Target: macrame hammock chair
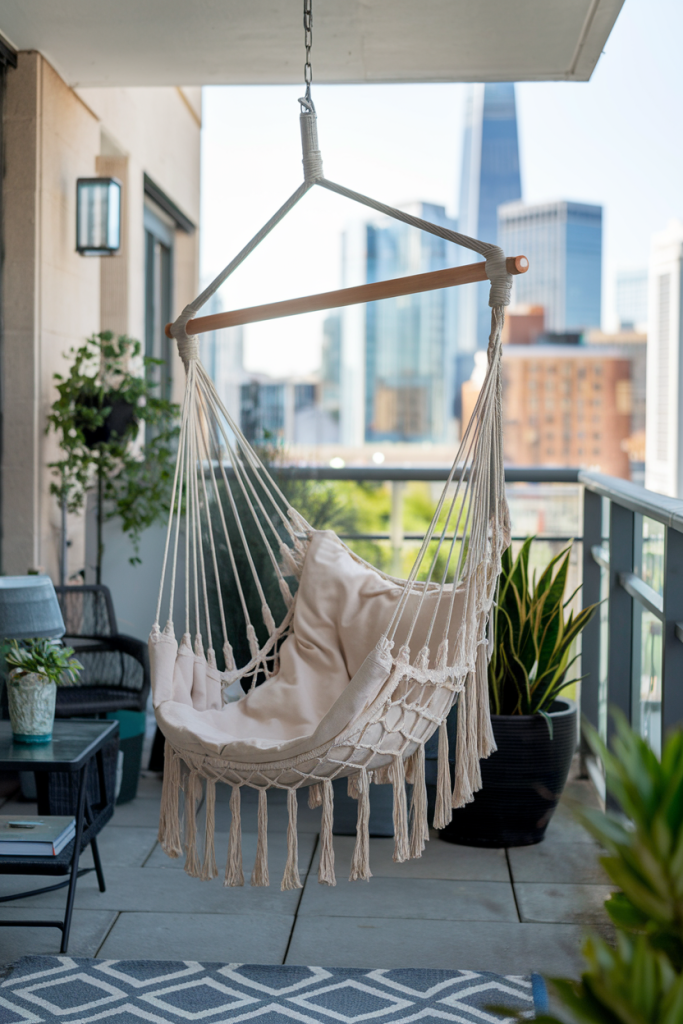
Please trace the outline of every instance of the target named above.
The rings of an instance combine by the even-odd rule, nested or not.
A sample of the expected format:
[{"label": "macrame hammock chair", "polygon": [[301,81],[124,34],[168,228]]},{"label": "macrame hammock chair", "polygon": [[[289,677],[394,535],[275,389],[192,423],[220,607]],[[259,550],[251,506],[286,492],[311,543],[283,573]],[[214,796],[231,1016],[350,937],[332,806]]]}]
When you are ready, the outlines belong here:
[{"label": "macrame hammock chair", "polygon": [[[185,871],[206,880],[217,875],[214,842],[216,782],[231,785],[231,821],[224,884],[243,885],[240,802],[242,787],[258,789],[258,841],[251,885],[268,885],[267,838],[267,790],[286,789],[289,816],[287,861],[281,888],[300,888],[297,860],[297,790],[308,787],[310,807],[322,806],[319,882],[334,885],[333,780],[347,778],[348,793],[358,801],[357,832],[350,879],[369,879],[370,783],[393,785],[394,861],[421,856],[428,834],[424,744],[439,729],[435,828],[443,828],[481,785],[480,760],[495,750],[489,715],[487,669],[491,639],[486,633],[504,550],[510,542],[509,515],[505,498],[501,426],[501,331],[512,279],[502,250],[382,204],[327,180],[323,175],[313,103],[305,99],[300,114],[304,183],[202,294],[166,330],[176,339],[187,377],[180,424],[179,445],[156,620],[149,639],[155,714],[165,738],[165,762],[159,839],[170,857],[186,856]],[[316,184],[484,256],[492,313],[486,378],[408,580],[394,578],[365,562],[330,531],[313,529],[292,506],[227,409],[199,359],[197,331],[217,317],[192,321],[205,302],[309,189]],[[247,661],[238,666],[228,630],[228,605],[242,609]],[[178,645],[172,619],[178,570],[184,559],[185,628]],[[458,700],[454,789],[451,784],[446,717]],[[203,852],[197,834],[198,808],[203,795],[206,819]],[[220,637],[225,668],[219,669],[214,647]],[[160,621],[164,596],[170,613],[163,630]],[[233,586],[221,585],[221,570],[229,572]],[[240,699],[223,702],[238,683]],[[413,784],[409,810],[405,783]]]}]

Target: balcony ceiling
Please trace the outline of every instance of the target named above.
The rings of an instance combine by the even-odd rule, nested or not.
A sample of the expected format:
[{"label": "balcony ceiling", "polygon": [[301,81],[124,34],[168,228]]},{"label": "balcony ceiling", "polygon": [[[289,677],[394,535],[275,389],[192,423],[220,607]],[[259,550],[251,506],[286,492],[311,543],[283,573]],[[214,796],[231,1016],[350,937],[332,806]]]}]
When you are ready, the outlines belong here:
[{"label": "balcony ceiling", "polygon": [[[314,0],[314,75],[317,82],[338,83],[577,80],[589,80],[624,0]],[[17,50],[38,49],[71,86],[154,86],[220,84],[288,84],[302,81],[302,0],[1,0],[0,31]]]}]

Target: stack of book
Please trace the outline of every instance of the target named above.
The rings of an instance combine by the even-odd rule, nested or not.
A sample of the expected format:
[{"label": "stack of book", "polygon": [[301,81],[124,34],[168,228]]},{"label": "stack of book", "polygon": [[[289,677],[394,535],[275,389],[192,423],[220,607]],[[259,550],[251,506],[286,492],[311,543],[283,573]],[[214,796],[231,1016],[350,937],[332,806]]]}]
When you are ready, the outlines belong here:
[{"label": "stack of book", "polygon": [[75,818],[64,816],[48,816],[14,815],[12,816],[0,816],[0,856],[57,856],[75,836]]}]

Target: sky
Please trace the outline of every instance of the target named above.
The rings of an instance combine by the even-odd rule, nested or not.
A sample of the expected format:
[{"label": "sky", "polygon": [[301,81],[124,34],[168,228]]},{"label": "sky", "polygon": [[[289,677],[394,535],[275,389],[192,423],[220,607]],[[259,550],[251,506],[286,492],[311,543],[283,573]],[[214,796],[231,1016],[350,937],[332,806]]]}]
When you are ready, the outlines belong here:
[{"label": "sky", "polygon": [[[679,0],[627,0],[589,83],[518,83],[516,92],[524,201],[563,199],[600,203],[604,208],[603,269],[603,328],[615,330],[614,283],[618,269],[647,267],[651,236],[675,218],[683,220],[683,76],[680,57],[683,40],[683,2]],[[417,200],[439,203],[456,216],[466,84],[313,86],[325,175],[391,205]],[[203,95],[201,251],[202,283],[213,278],[298,186],[302,179],[297,99],[302,87],[205,87]],[[224,308],[238,308],[340,287],[340,235],[350,222],[364,218],[364,208],[315,187],[220,291]],[[276,376],[313,373],[320,365],[323,312],[245,327],[245,367]]]}]

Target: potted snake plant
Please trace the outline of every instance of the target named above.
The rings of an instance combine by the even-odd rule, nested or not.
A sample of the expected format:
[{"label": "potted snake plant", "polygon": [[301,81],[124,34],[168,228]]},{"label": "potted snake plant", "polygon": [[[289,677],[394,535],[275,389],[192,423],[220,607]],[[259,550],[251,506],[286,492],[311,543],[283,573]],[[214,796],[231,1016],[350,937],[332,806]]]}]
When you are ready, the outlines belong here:
[{"label": "potted snake plant", "polygon": [[83,666],[73,657],[74,649],[63,647],[59,641],[47,639],[27,639],[19,643],[14,639],[5,654],[6,661],[12,667],[8,677],[8,703],[14,743],[39,744],[50,742],[55,712],[56,692],[57,685],[71,685],[75,683]]},{"label": "potted snake plant", "polygon": [[489,667],[489,695],[497,752],[481,762],[482,788],[471,803],[454,812],[451,824],[440,833],[442,839],[465,845],[495,847],[528,845],[541,842],[564,788],[577,742],[577,708],[575,702],[561,693],[578,679],[567,677],[579,654],[573,653],[574,642],[593,615],[596,604],[575,613],[567,609],[578,591],[565,596],[571,549],[571,545],[550,560],[540,575],[530,573],[529,561],[533,537],[526,539],[515,560],[509,548],[503,556],[498,598],[492,619],[493,651]]}]

